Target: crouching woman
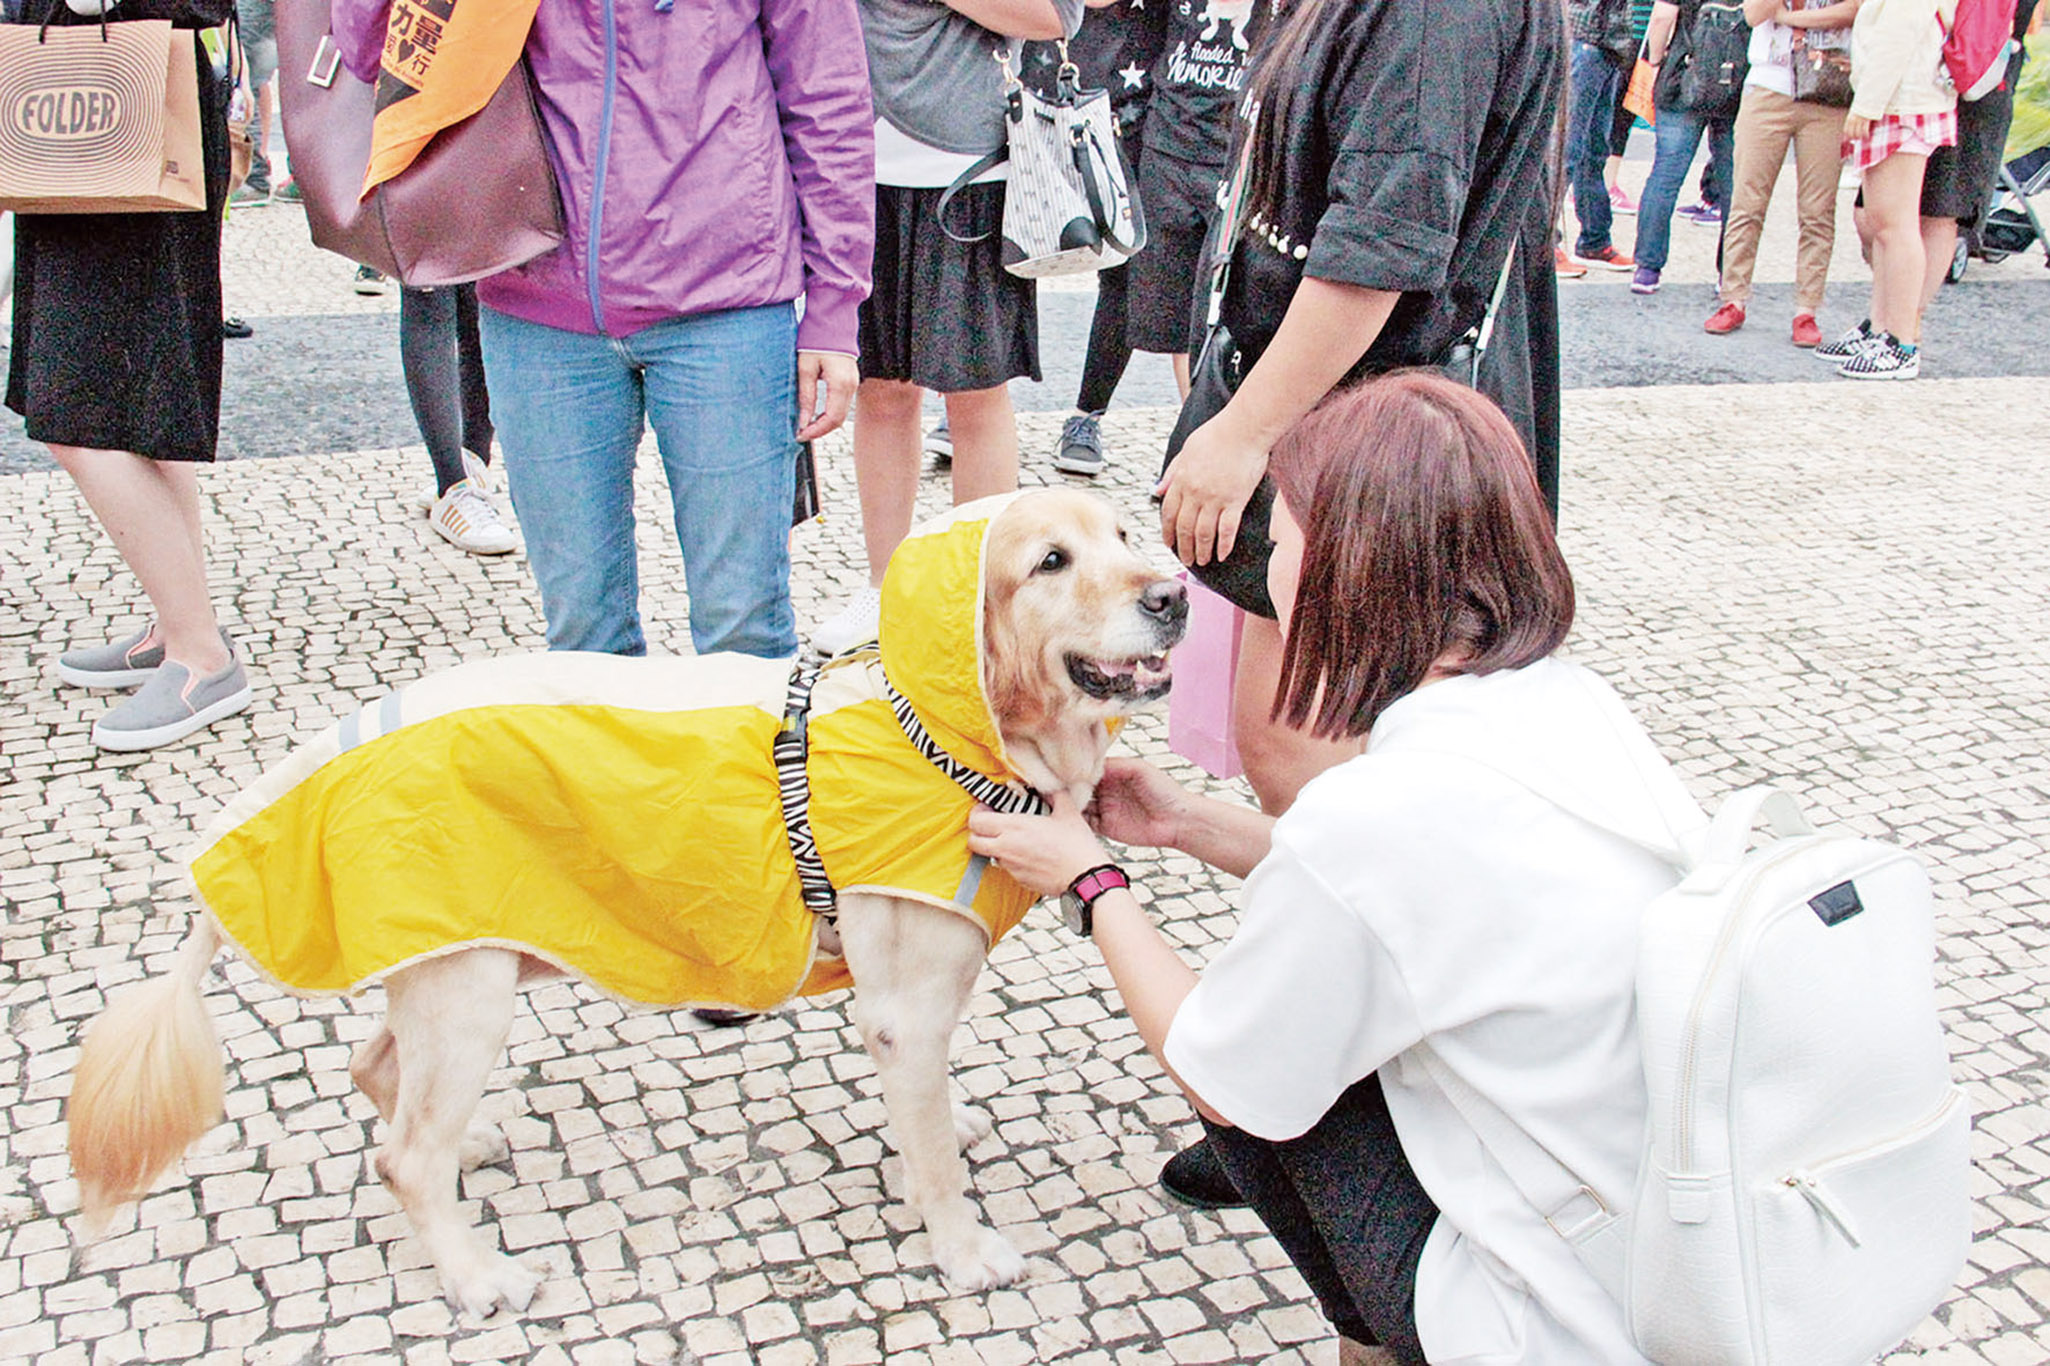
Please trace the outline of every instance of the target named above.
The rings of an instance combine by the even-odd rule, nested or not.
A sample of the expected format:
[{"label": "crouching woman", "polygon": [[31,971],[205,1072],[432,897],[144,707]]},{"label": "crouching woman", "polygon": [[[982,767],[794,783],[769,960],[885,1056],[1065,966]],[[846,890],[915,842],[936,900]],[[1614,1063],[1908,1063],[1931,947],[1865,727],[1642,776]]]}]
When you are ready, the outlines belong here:
[{"label": "crouching woman", "polygon": [[[1659,848],[1671,842],[1653,810],[1701,816],[1605,683],[1554,654],[1573,621],[1573,585],[1517,433],[1489,400],[1436,376],[1412,371],[1328,399],[1278,446],[1270,589],[1285,631],[1276,718],[1321,737],[1365,739],[1364,752],[1313,779],[1283,818],[1196,795],[1137,760],[1113,763],[1087,815],[1064,803],[1043,818],[977,812],[972,844],[1026,884],[1066,898],[1071,925],[1094,938],[1144,1043],[1189,1095],[1232,1177],[1305,1277],[1354,1361],[1373,1343],[1406,1362],[1637,1362],[1620,1313],[1557,1231],[1600,1209],[1540,1211],[1522,1197],[1467,1114],[1495,1112],[1616,1203],[1633,1185],[1646,1108],[1632,1003],[1639,913],[1676,873],[1636,842],[1566,814],[1546,791]],[[1245,880],[1240,930],[1199,976],[1178,958],[1113,869],[1101,840],[1180,849]]]}]

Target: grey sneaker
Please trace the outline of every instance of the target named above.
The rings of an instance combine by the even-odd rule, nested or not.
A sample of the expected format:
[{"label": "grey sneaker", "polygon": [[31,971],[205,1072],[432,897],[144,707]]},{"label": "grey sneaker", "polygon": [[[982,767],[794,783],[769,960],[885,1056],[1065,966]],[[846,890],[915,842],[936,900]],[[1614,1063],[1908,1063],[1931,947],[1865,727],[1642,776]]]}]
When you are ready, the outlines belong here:
[{"label": "grey sneaker", "polygon": [[239,660],[231,658],[227,667],[202,679],[181,664],[166,661],[137,692],[107,712],[94,727],[91,739],[102,749],[119,752],[142,751],[170,744],[250,706],[254,694]]},{"label": "grey sneaker", "polygon": [[1065,473],[1094,477],[1102,471],[1105,465],[1100,429],[1101,414],[1078,414],[1069,417],[1065,422],[1053,463],[1056,469]]},{"label": "grey sneaker", "polygon": [[945,467],[950,465],[953,457],[953,447],[950,430],[947,418],[944,415],[933,429],[924,435],[923,450],[933,456],[937,466]]},{"label": "grey sneaker", "polygon": [[88,688],[124,688],[146,683],[164,661],[164,648],[156,641],[154,623],[125,638],[95,646],[82,647],[66,652],[59,657],[57,671],[61,680],[70,685]]}]

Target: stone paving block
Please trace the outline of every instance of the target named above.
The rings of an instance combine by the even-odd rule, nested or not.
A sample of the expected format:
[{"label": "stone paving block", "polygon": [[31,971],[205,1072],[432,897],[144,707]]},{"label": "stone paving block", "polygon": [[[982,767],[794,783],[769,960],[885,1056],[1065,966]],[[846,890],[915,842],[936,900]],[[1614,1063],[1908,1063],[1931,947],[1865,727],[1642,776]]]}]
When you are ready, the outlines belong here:
[{"label": "stone paving block", "polygon": [[[364,1151],[379,1128],[347,1082],[347,1058],[382,1002],[294,1001],[224,959],[207,996],[229,1057],[228,1120],[107,1240],[75,1255],[61,1117],[78,1030],[113,988],[166,965],[194,908],[174,856],[237,787],[338,709],[460,660],[539,646],[539,613],[520,557],[485,566],[430,542],[404,506],[424,459],[416,449],[321,456],[319,538],[274,463],[226,463],[205,476],[225,614],[256,666],[261,704],[190,746],[121,760],[97,756],[83,737],[104,701],[53,684],[50,655],[144,609],[139,593],[61,475],[0,476],[0,929],[0,1359],[799,1361],[1328,1362],[1330,1337],[1303,1284],[1248,1214],[1183,1211],[1153,1191],[1160,1162],[1194,1134],[1189,1110],[1137,1043],[1099,966],[1038,911],[993,954],[956,1045],[958,1086],[997,1123],[970,1155],[971,1191],[1034,1259],[1023,1286],[975,1297],[947,1296],[905,1206],[873,1074],[835,997],[723,1032],[662,1012],[630,1013],[571,984],[528,993],[485,1111],[509,1141],[511,1162],[466,1176],[463,1196],[498,1244],[548,1260],[552,1279],[519,1323],[458,1322]],[[1922,849],[1938,885],[1942,1004],[1977,1117],[1973,1264],[1959,1293],[1909,1340],[1920,1361],[2041,1362],[2050,1328],[2050,933],[2050,649],[2039,627],[2050,568],[2050,497],[2039,466],[2050,432],[2034,382],[1925,380],[1913,386],[1617,390],[1569,395],[1563,539],[1581,594],[1570,654],[1613,678],[1703,797],[1766,778],[1795,785],[1819,814]],[[818,619],[859,579],[859,530],[844,438],[820,447],[829,518],[792,539],[799,616]],[[1234,924],[1233,882],[1172,853],[1133,861],[1152,913],[1194,960],[1215,952]],[[638,488],[651,649],[686,650],[683,582],[653,461]],[[1148,461],[1129,459],[1099,481],[1137,530],[1149,525]],[[1156,449],[1171,413],[1113,409],[1105,431],[1114,452]],[[1157,715],[1129,726],[1123,742],[1215,792],[1245,797],[1243,784],[1203,780],[1169,753]],[[1047,449],[1060,415],[1025,415],[1023,450]],[[1826,407],[1831,423],[1788,442],[1787,423]]]}]

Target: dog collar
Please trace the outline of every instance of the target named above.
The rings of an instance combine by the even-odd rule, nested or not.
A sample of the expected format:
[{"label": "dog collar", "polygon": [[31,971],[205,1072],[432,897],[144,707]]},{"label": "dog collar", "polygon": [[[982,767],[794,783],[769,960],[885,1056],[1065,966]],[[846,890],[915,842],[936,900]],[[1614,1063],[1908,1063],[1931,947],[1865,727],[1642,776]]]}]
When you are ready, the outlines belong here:
[{"label": "dog collar", "polygon": [[978,802],[1000,812],[1045,815],[1051,807],[1039,794],[1023,784],[1015,786],[999,782],[958,761],[927,732],[910,702],[885,676],[885,691],[899,724],[910,743],[931,763]]}]

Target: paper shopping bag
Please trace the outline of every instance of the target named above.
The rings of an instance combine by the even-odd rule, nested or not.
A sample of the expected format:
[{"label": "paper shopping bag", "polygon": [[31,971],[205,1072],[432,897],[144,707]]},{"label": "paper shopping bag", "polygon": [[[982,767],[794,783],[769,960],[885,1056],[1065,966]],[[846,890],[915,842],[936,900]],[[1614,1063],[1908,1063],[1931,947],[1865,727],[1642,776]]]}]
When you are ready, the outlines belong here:
[{"label": "paper shopping bag", "polygon": [[1231,778],[1243,772],[1233,737],[1232,698],[1244,620],[1243,611],[1221,596],[1205,588],[1184,572],[1189,598],[1189,624],[1184,640],[1174,651],[1174,682],[1169,701],[1169,747],[1216,778]]},{"label": "paper shopping bag", "polygon": [[1640,54],[1636,61],[1627,87],[1621,99],[1622,107],[1649,125],[1655,124],[1655,84],[1659,70],[1658,66],[1648,61]]},{"label": "paper shopping bag", "polygon": [[204,210],[206,201],[196,58],[192,33],[176,33],[168,21],[136,21],[48,28],[27,24],[0,25],[0,208],[22,213],[91,213]]}]

